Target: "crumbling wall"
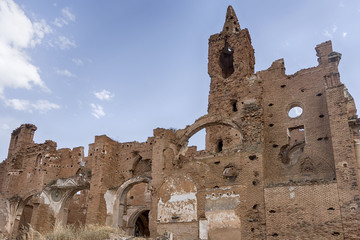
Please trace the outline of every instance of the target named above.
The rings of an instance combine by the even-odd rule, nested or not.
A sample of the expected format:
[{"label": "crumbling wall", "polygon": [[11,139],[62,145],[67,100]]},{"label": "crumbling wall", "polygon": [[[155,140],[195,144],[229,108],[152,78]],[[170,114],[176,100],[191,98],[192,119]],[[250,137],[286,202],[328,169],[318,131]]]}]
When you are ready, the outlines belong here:
[{"label": "crumbling wall", "polygon": [[88,206],[88,198],[89,190],[81,190],[74,194],[72,198],[68,208],[67,225],[71,225],[75,227],[80,227],[85,225],[86,223],[86,218]]},{"label": "crumbling wall", "polygon": [[[320,179],[325,180],[331,180],[335,178],[335,170],[329,121],[329,117],[323,77],[329,69],[320,66],[308,69],[302,70],[290,76],[285,75],[285,69],[283,60],[277,60],[268,70],[258,73],[264,81],[264,112],[265,156],[265,178],[266,184],[274,184],[292,181],[303,181]],[[303,134],[303,138],[297,141],[293,133]]]},{"label": "crumbling wall", "polygon": [[[331,41],[316,46],[319,65],[287,76],[283,59],[277,60],[266,70],[254,73],[255,58],[249,31],[241,28],[231,5],[227,11],[224,27],[221,33],[212,35],[209,40],[209,57],[208,72],[211,78],[209,97],[208,114],[197,119],[193,124],[178,130],[157,128],[145,143],[133,142],[119,143],[104,135],[95,137],[94,143],[90,144],[88,157],[84,157],[83,147],[56,150],[56,142],[48,141],[42,144],[35,144],[32,140],[36,127],[30,124],[22,125],[12,133],[9,148],[9,156],[0,166],[0,226],[0,231],[15,235],[21,226],[30,223],[39,231],[49,231],[54,224],[81,223],[107,225],[120,228],[132,235],[159,236],[171,231],[175,239],[358,239],[360,222],[360,136],[359,131],[360,123],[353,98],[340,80],[338,69],[341,54],[332,50]],[[202,151],[187,145],[191,137],[202,129],[206,129],[206,148]],[[75,195],[80,190],[87,194]]]},{"label": "crumbling wall", "polygon": [[8,157],[1,165],[1,182],[0,189],[2,194],[1,201],[4,201],[6,205],[2,210],[1,218],[6,219],[6,234],[11,234],[16,235],[22,229],[30,224],[37,230],[49,230],[55,225],[55,218],[54,214],[49,207],[48,203],[44,203],[40,196],[46,187],[50,186],[55,183],[57,179],[64,178],[68,178],[75,175],[83,166],[84,157],[83,154],[83,147],[75,148],[73,150],[67,149],[56,149],[56,143],[52,141],[48,140],[41,144],[35,144],[32,139],[36,128],[33,124],[24,124],[14,131],[11,138]]},{"label": "crumbling wall", "polygon": [[[105,136],[96,136],[94,143],[89,145],[89,150],[88,159],[92,173],[92,178],[90,188],[87,218],[87,223],[99,223],[112,225],[112,220],[106,220],[111,219],[114,213],[112,209],[107,209],[113,207],[113,204],[108,205],[105,196],[106,192],[119,189],[120,186],[127,181],[138,176],[151,176],[152,158],[152,149],[153,139],[149,138],[146,143],[133,142],[123,143],[119,143]],[[113,201],[120,196],[111,196],[112,201]]]},{"label": "crumbling wall", "polygon": [[6,226],[8,222],[9,219],[7,217],[7,205],[6,200],[3,196],[1,192],[0,194],[0,237],[1,235],[2,234],[7,235],[7,231]]}]

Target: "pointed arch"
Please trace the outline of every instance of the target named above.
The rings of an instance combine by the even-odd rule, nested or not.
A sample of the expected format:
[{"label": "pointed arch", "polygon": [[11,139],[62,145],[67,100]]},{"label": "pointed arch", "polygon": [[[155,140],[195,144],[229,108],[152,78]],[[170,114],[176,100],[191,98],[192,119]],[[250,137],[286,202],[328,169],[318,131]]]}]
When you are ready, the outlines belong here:
[{"label": "pointed arch", "polygon": [[116,197],[114,206],[113,211],[113,227],[117,227],[122,228],[123,226],[123,220],[124,206],[126,199],[127,194],[132,187],[137,184],[142,183],[146,183],[150,184],[151,182],[151,178],[149,177],[143,176],[139,176],[128,180],[121,185],[116,192]]}]

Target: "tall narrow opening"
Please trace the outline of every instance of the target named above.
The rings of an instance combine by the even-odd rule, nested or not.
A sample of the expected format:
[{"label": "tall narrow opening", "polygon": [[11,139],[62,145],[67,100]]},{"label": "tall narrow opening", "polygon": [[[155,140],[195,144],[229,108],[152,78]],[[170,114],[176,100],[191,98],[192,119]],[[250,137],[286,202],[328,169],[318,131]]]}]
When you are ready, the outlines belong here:
[{"label": "tall narrow opening", "polygon": [[227,41],[226,40],[225,45],[221,52],[220,57],[220,65],[222,69],[222,74],[224,78],[227,78],[232,75],[234,71],[233,60],[233,51],[230,47]]},{"label": "tall narrow opening", "polygon": [[37,154],[39,155],[37,156],[35,166],[37,167],[42,164],[42,155],[41,154]]},{"label": "tall narrow opening", "polygon": [[137,217],[135,224],[134,235],[136,237],[148,237],[150,236],[149,223],[149,210],[147,210],[143,212]]},{"label": "tall narrow opening", "polygon": [[223,140],[221,139],[219,140],[218,140],[216,152],[219,152],[217,153],[222,152],[223,148]]},{"label": "tall narrow opening", "polygon": [[232,110],[233,112],[237,112],[238,111],[237,106],[237,102],[238,101],[234,100],[232,101],[231,102]]}]

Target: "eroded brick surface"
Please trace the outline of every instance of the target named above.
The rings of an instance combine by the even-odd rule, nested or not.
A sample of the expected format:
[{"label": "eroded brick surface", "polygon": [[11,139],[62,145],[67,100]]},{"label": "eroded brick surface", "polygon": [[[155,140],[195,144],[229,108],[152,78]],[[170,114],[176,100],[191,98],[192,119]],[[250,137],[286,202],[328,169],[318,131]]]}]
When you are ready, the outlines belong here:
[{"label": "eroded brick surface", "polygon": [[[241,28],[233,9],[229,6],[223,30],[209,38],[209,55],[208,72],[211,78],[209,97],[208,114],[196,120],[193,124],[178,130],[157,128],[146,142],[119,143],[104,135],[95,137],[95,141],[89,145],[88,156],[84,157],[83,146],[72,149],[57,149],[54,141],[37,144],[32,141],[36,127],[31,124],[23,124],[11,134],[8,157],[0,166],[0,231],[5,234],[15,236],[30,224],[37,230],[44,232],[52,229],[55,224],[99,224],[122,228],[130,235],[156,237],[170,231],[176,239],[360,239],[360,198],[359,183],[360,155],[359,121],[353,99],[341,81],[338,69],[341,54],[333,51],[330,41],[316,45],[319,66],[301,70],[292,75],[286,75],[283,59],[277,60],[266,70],[254,73],[255,58],[249,31]],[[196,147],[187,146],[188,140],[201,129],[206,129],[206,146],[204,151],[197,151]]]}]

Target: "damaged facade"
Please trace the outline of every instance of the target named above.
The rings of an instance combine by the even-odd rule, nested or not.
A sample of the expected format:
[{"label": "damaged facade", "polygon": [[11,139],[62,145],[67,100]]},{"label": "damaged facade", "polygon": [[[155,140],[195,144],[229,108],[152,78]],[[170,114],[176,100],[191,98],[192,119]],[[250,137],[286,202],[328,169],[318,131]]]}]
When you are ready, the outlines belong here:
[{"label": "damaged facade", "polygon": [[[167,232],[172,232],[175,239],[360,239],[360,192],[359,188],[360,150],[359,121],[353,99],[340,79],[338,69],[341,54],[333,51],[330,41],[317,45],[318,66],[301,70],[292,75],[286,75],[283,59],[277,60],[266,70],[254,73],[255,57],[248,29],[241,29],[231,5],[227,11],[223,30],[209,38],[209,55],[208,72],[211,78],[208,109],[208,114],[198,119],[191,125],[177,131],[159,128],[154,130],[154,135],[142,143],[136,142],[119,143],[104,135],[95,137],[95,142],[89,145],[89,153],[85,158],[83,147],[68,149],[57,149],[54,141],[37,144],[32,141],[37,127],[30,124],[22,125],[12,132],[7,160],[0,164],[0,233],[15,236],[29,225],[41,232],[49,231],[57,224],[100,224],[121,228],[130,235],[155,237]],[[202,151],[187,145],[190,138],[201,129],[206,129],[206,148]]]}]

